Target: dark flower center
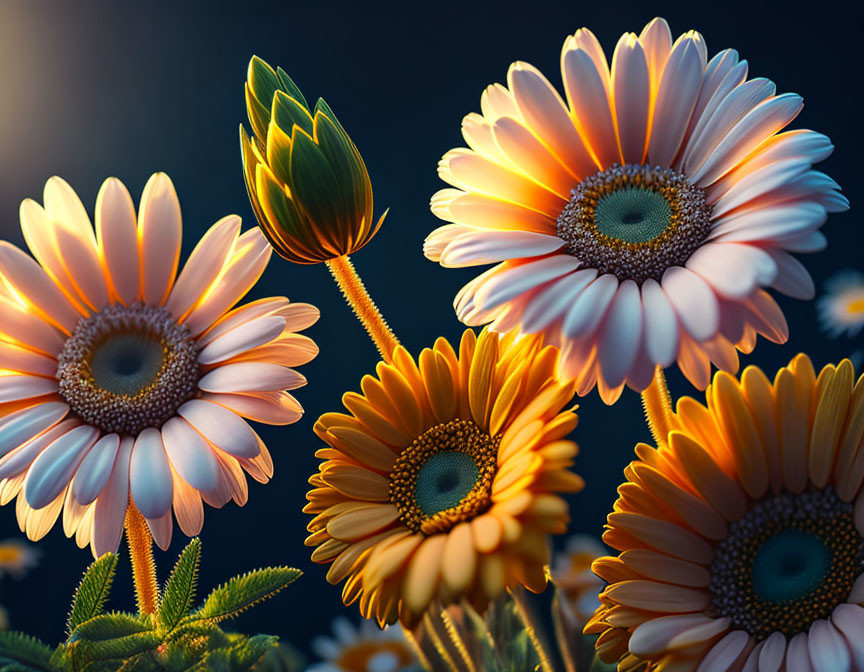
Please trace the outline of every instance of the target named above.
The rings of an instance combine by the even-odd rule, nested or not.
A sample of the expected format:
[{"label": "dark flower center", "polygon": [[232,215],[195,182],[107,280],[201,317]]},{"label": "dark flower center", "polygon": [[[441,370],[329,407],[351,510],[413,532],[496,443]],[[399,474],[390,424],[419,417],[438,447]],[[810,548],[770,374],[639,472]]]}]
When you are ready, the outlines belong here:
[{"label": "dark flower center", "polygon": [[862,538],[854,525],[852,504],[842,501],[831,488],[796,494],[783,493],[760,501],[742,518],[731,525],[729,536],[717,546],[711,570],[714,605],[720,615],[730,617],[733,629],[742,629],[761,640],[777,630],[790,637],[800,632],[806,632],[814,621],[828,618],[836,606],[845,601],[862,570]]},{"label": "dark flower center", "polygon": [[710,230],[711,209],[707,204],[704,192],[690,183],[686,176],[671,169],[638,164],[621,165],[617,164],[582,181],[572,192],[572,197],[558,218],[557,235],[566,242],[566,251],[581,260],[586,268],[596,268],[601,274],[612,273],[622,280],[631,279],[640,284],[649,278],[660,280],[666,269],[684,264],[689,257],[704,241]]},{"label": "dark flower center", "polygon": [[469,420],[456,419],[432,427],[414,440],[398,457],[390,476],[390,500],[399,508],[401,521],[413,531],[431,534],[447,531],[459,522],[472,519],[487,509],[490,505],[491,487],[497,464],[497,454],[501,436],[491,437]]},{"label": "dark flower center", "polygon": [[85,422],[104,431],[135,435],[147,427],[159,427],[175,414],[180,405],[194,396],[200,376],[197,345],[186,327],[177,323],[165,309],[139,304],[128,306],[112,305],[80,321],[59,355],[57,375],[60,393],[75,414]]}]

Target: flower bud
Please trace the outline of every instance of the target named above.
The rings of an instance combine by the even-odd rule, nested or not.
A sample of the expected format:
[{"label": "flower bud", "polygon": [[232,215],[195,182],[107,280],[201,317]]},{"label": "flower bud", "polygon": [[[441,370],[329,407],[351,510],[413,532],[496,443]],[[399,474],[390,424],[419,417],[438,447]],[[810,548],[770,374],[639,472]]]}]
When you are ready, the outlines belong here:
[{"label": "flower bud", "polygon": [[277,253],[289,261],[304,264],[318,263],[356,252],[376,234],[384,218],[373,221],[373,196],[369,174],[356,147],[326,102],[320,98],[312,109],[297,86],[281,68],[275,71],[261,59],[254,56],[250,62],[245,87],[247,110],[252,136],[241,125],[240,134],[245,179],[249,197],[261,229]]}]

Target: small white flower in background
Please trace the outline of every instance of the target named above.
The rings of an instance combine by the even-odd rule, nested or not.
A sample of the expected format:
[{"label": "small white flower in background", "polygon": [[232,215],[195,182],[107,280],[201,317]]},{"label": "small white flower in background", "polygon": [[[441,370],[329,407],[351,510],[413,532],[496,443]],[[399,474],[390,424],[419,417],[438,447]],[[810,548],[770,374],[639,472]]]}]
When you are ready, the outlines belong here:
[{"label": "small white flower in background", "polygon": [[563,551],[555,554],[551,571],[553,580],[568,598],[580,625],[584,625],[600,604],[598,596],[604,585],[603,581],[590,570],[594,560],[607,554],[604,545],[591,535],[576,534],[569,537]]},{"label": "small white flower in background", "polygon": [[306,672],[401,672],[421,670],[414,653],[400,626],[395,625],[380,629],[374,622],[364,620],[355,628],[345,617],[338,617],[332,622],[333,637],[319,636],[312,640],[311,645],[313,652],[323,660],[309,667]]},{"label": "small white flower in background", "polygon": [[825,292],[818,300],[817,307],[822,328],[832,337],[845,336],[852,337],[858,334],[864,324],[864,275],[854,271],[846,270],[837,273],[825,283]]},{"label": "small white flower in background", "polygon": [[[18,539],[7,539],[0,542],[0,578],[7,574],[16,579],[20,578],[30,569],[38,564],[40,554],[35,546]],[[0,623],[4,619],[0,615]]]}]

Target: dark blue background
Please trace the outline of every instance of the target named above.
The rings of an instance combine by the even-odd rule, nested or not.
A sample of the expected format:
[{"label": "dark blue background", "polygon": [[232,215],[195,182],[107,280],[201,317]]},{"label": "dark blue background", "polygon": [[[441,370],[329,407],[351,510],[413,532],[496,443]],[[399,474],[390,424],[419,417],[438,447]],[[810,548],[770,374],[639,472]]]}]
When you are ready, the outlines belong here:
[{"label": "dark blue background", "polygon": [[[503,81],[510,61],[527,59],[559,84],[559,54],[564,38],[583,25],[592,29],[610,53],[622,31],[639,31],[656,13],[667,17],[675,36],[693,27],[704,34],[711,54],[731,45],[749,60],[751,76],[768,76],[783,90],[801,93],[807,105],[795,125],[827,132],[838,148],[823,168],[842,184],[854,205],[861,197],[860,28],[842,4],[693,2],[676,4],[611,2],[429,3],[384,7],[369,3],[64,2],[0,0],[0,236],[22,245],[17,208],[25,197],[40,199],[45,179],[56,173],[70,182],[91,212],[100,183],[110,175],[124,180],[136,200],[150,173],[161,169],[173,177],[185,215],[184,256],[209,225],[227,213],[240,213],[247,227],[255,224],[241,177],[237,127],[245,118],[243,86],[248,59],[253,53],[288,70],[310,100],[324,95],[360,148],[372,177],[378,214],[388,205],[392,211],[377,238],[353,260],[401,341],[415,354],[441,334],[454,340],[462,332],[450,306],[456,291],[476,270],[445,270],[423,258],[420,246],[426,234],[441,223],[429,213],[428,198],[440,187],[435,164],[447,149],[462,144],[459,128],[463,114],[479,109],[480,92],[490,82]],[[311,382],[297,394],[307,414],[293,427],[261,430],[277,463],[275,478],[265,487],[252,482],[248,505],[205,511],[203,587],[210,587],[233,574],[268,563],[301,567],[306,574],[285,593],[241,618],[237,627],[276,634],[300,646],[328,627],[336,613],[358,614],[341,606],[339,589],[324,582],[324,568],[312,564],[303,542],[307,517],[300,513],[319,442],[310,429],[319,413],[340,408],[340,396],[373,369],[378,357],[322,267],[296,267],[275,256],[253,296],[280,294],[319,306],[323,318],[308,333],[320,344],[321,356],[301,370]],[[648,439],[637,395],[627,390],[617,406],[605,408],[594,393],[582,401],[577,470],[587,479],[587,488],[572,499],[573,531],[599,534],[635,442]],[[40,543],[42,565],[21,582],[1,581],[0,600],[10,610],[13,626],[54,641],[62,635],[68,599],[91,555],[65,538],[59,525]],[[783,348],[761,341],[753,356],[745,359],[773,371],[800,350],[809,352],[820,365],[855,348],[847,341],[828,341],[817,329],[814,303],[780,299],[791,325],[791,341]],[[831,217],[826,227],[830,250],[805,259],[819,285],[838,268],[859,266],[861,238],[855,213]],[[132,607],[126,561],[119,567],[114,606]],[[156,559],[163,577],[185,540],[177,529],[173,546]],[[12,505],[0,510],[0,538],[18,534]],[[693,393],[687,382],[672,373],[673,394]]]}]

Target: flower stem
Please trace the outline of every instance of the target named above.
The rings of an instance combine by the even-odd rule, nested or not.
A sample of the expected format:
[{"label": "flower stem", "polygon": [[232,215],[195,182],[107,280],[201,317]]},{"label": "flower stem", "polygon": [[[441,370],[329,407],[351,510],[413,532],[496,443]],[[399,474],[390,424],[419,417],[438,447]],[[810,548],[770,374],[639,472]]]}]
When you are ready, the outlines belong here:
[{"label": "flower stem", "polygon": [[389,363],[392,357],[392,353],[400,343],[389,327],[367,291],[348,256],[344,255],[327,261],[326,264],[347,301],[375,344],[385,362]]},{"label": "flower stem", "polygon": [[668,434],[675,426],[670,395],[662,367],[657,366],[651,385],[642,392],[643,406],[648,424],[653,437],[658,447],[667,445]]},{"label": "flower stem", "polygon": [[155,568],[155,563],[152,551],[152,539],[150,531],[144,518],[131,501],[127,509],[125,521],[126,537],[130,553],[137,604],[140,614],[154,614],[157,608],[158,590]]}]

